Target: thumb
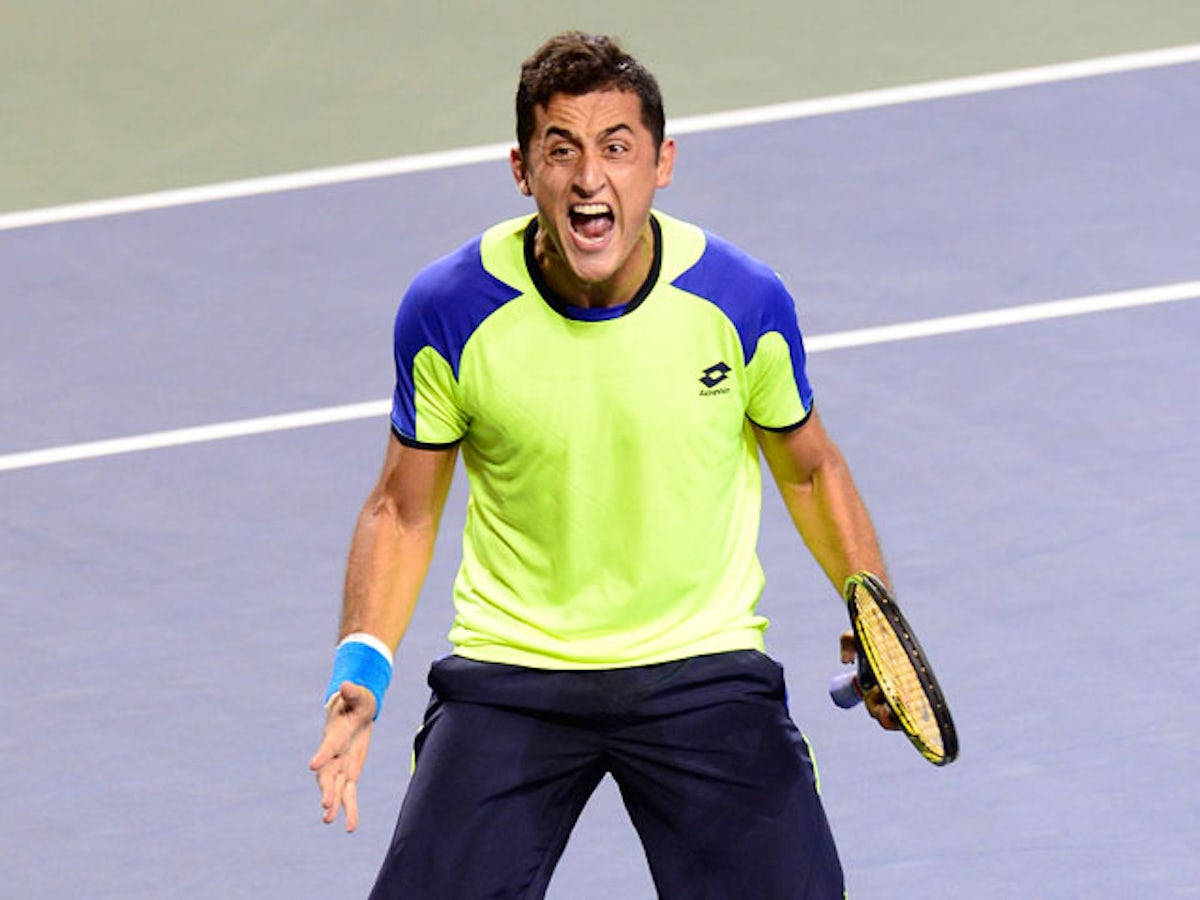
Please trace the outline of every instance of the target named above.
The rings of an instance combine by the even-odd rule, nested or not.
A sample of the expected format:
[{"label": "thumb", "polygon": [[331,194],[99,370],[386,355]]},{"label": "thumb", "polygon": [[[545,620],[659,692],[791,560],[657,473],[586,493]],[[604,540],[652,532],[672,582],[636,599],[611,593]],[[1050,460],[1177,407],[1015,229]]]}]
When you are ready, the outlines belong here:
[{"label": "thumb", "polygon": [[337,738],[327,730],[315,754],[310,760],[308,764],[309,769],[316,772],[320,769],[334,757],[338,755]]},{"label": "thumb", "polygon": [[377,709],[377,702],[373,693],[368,689],[352,682],[346,681],[341,684],[339,690],[347,711],[352,715],[363,716],[369,720],[373,720]]},{"label": "thumb", "polygon": [[361,726],[363,721],[370,722],[374,714],[374,698],[370,691],[351,682],[343,682],[339,687],[338,693],[333,695],[327,703],[326,721],[323,736],[316,752],[307,765],[314,771],[319,770],[335,757],[345,752],[352,736]]}]

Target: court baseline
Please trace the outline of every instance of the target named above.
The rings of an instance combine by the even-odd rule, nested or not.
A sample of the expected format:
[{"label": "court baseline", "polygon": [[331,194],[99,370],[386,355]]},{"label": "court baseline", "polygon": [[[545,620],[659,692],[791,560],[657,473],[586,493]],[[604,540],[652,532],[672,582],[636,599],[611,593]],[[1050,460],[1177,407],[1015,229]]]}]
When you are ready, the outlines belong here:
[{"label": "court baseline", "polygon": [[[1064,81],[1200,61],[1200,43],[1153,50],[839,95],[679,118],[668,122],[668,131],[678,135],[733,128]],[[304,171],[0,214],[0,231],[219,200],[232,199],[505,159],[513,143],[502,142]]]}]

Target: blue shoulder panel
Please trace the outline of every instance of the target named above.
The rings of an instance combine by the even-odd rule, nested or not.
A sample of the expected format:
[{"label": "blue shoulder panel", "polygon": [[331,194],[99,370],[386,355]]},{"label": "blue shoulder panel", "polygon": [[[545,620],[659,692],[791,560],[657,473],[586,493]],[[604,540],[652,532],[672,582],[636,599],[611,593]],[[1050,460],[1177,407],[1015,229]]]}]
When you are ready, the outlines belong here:
[{"label": "blue shoulder panel", "polygon": [[780,279],[771,268],[743,252],[727,241],[705,232],[706,246],[699,260],[672,282],[674,286],[705,299],[717,306],[734,325],[741,341],[744,362],[749,365],[761,335],[774,331],[782,335],[790,348],[793,371],[806,406],[811,395],[805,371],[805,355],[793,299]]},{"label": "blue shoulder panel", "polygon": [[448,362],[457,379],[463,348],[471,336],[492,313],[523,293],[485,270],[480,255],[481,238],[477,237],[449,255],[432,263],[420,272],[412,282],[399,306],[394,325],[394,349],[397,379],[393,416],[398,418],[410,436],[415,433],[415,414],[413,364],[416,355],[426,346],[432,347]]}]

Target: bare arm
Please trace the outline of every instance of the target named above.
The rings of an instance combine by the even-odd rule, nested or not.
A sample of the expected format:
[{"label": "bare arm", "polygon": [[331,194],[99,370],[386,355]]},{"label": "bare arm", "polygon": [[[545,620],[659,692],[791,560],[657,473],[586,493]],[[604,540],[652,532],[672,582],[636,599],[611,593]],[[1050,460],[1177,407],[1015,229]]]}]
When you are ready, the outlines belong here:
[{"label": "bare arm", "polygon": [[[814,410],[809,421],[799,428],[782,434],[756,428],[756,436],[792,520],[810,551],[840,595],[846,578],[861,570],[871,571],[887,582],[887,575],[875,530],[843,457]],[[868,711],[885,729],[894,730],[900,726],[883,700],[880,690],[876,687],[864,697]],[[842,662],[851,662],[854,657],[854,642],[847,632],[841,639]]]},{"label": "bare arm", "polygon": [[[367,632],[395,649],[407,628],[432,556],[439,521],[453,473],[456,451],[407,448],[392,435],[389,442],[382,473],[359,515],[349,553],[340,630],[341,636],[357,632]],[[322,742],[308,765],[315,773],[322,797],[323,820],[332,823],[340,807],[344,807],[348,832],[357,827],[357,781],[366,758],[376,707],[375,697],[368,689],[346,681],[329,704]]]},{"label": "bare arm", "polygon": [[395,649],[407,628],[431,559],[440,518],[452,476],[457,449],[434,450],[409,448],[391,435],[380,479],[367,499],[358,518],[349,553],[339,637],[355,632],[368,632]]},{"label": "bare arm", "polygon": [[810,551],[840,595],[846,578],[860,570],[868,570],[887,580],[882,556],[874,528],[842,455],[814,410],[809,421],[799,428],[781,434],[756,428],[757,438],[792,520]]}]

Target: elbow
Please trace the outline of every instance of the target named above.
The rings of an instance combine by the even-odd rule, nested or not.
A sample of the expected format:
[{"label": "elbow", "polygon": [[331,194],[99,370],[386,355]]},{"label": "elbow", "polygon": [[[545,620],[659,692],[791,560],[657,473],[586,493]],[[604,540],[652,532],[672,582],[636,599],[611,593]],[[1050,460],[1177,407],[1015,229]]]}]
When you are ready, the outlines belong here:
[{"label": "elbow", "polygon": [[435,511],[418,504],[405,504],[394,494],[385,490],[375,489],[364,504],[361,520],[375,527],[382,527],[402,535],[419,535],[436,532],[437,522]]}]

